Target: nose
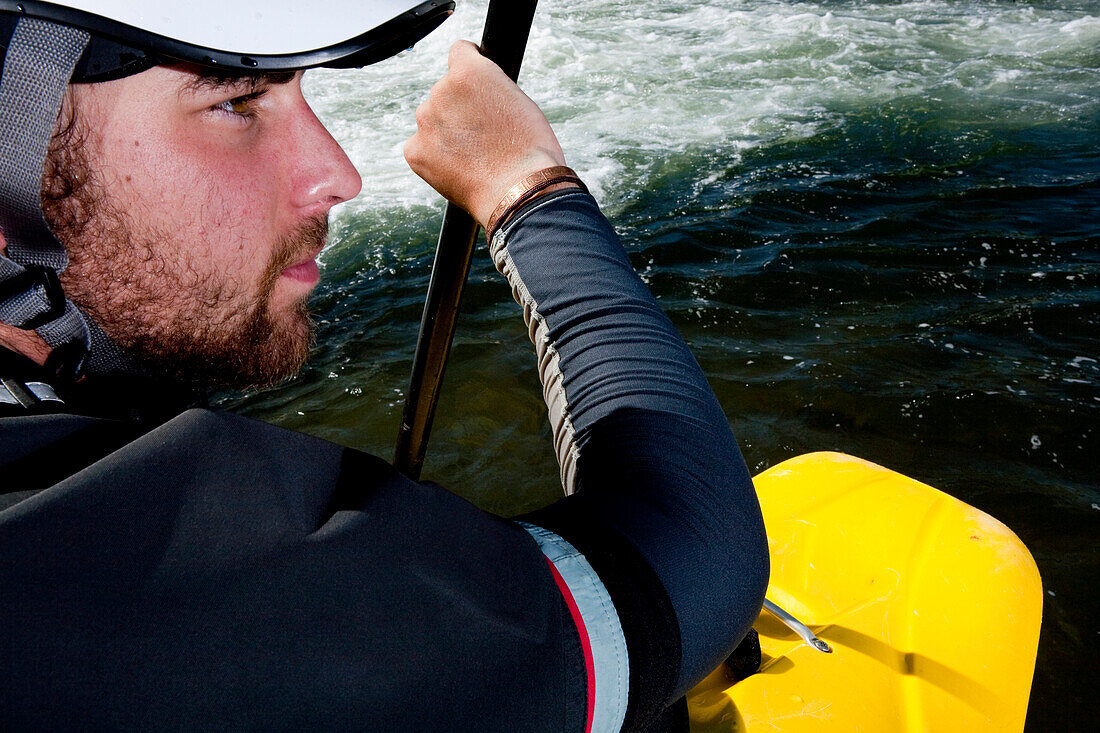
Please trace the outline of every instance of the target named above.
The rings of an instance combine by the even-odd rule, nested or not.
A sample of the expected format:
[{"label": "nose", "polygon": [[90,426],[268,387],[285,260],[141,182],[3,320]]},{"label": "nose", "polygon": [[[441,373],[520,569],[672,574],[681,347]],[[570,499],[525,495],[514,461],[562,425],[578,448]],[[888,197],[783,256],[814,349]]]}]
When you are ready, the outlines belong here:
[{"label": "nose", "polygon": [[293,204],[308,215],[323,214],[335,205],[354,198],[361,191],[362,179],[346,153],[317,117],[303,97],[299,102],[299,124],[295,125],[292,134],[291,145],[296,154],[292,160]]}]

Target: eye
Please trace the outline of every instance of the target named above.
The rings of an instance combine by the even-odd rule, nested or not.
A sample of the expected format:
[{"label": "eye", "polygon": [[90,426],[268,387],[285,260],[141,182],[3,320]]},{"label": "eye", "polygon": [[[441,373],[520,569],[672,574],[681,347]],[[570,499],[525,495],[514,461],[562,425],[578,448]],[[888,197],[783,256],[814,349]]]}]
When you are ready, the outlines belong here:
[{"label": "eye", "polygon": [[249,119],[255,117],[257,112],[255,103],[256,99],[260,96],[261,92],[249,94],[237,97],[227,100],[215,105],[212,109],[238,118]]}]

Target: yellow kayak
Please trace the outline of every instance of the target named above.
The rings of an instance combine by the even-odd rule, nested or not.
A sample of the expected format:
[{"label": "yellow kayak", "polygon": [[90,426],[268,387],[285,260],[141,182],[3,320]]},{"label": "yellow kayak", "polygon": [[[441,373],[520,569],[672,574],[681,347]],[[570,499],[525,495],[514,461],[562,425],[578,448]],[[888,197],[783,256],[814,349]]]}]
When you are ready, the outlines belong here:
[{"label": "yellow kayak", "polygon": [[767,598],[800,620],[831,647],[831,654],[816,650],[765,609],[754,625],[759,635],[762,662],[759,672],[734,683],[725,667],[714,672],[688,695],[692,731],[947,731],[1023,730],[1035,662],[1042,610],[1042,587],[1036,564],[1024,544],[1005,526],[986,514],[931,487],[874,464],[839,453],[814,453],[785,461],[755,478],[769,539],[772,566]]}]

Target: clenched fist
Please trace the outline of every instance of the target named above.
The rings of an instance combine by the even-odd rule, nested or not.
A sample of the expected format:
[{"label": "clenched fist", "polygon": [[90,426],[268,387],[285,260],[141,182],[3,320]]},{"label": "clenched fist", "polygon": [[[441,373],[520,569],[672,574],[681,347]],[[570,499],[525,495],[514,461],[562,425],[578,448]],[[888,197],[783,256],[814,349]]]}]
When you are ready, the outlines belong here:
[{"label": "clenched fist", "polygon": [[495,64],[482,56],[475,44],[460,40],[450,50],[447,74],[432,87],[429,98],[416,111],[417,131],[405,144],[404,155],[412,170],[446,198],[466,210],[483,227],[496,206],[512,186],[527,175],[551,166],[565,165],[564,155],[554,133],[542,112]]}]

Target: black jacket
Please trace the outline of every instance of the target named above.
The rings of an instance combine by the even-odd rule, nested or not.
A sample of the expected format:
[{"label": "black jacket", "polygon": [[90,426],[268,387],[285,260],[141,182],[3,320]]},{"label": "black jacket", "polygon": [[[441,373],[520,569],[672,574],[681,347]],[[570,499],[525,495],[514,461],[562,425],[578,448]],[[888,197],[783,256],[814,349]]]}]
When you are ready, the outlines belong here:
[{"label": "black jacket", "polygon": [[[766,544],[751,482],[723,415],[686,347],[630,268],[613,232],[588,196],[569,193],[524,209],[494,240],[493,255],[523,304],[536,344],[559,455],[574,494],[517,522],[488,514],[434,484],[411,482],[378,458],[224,412],[194,409],[168,419],[46,405],[0,419],[0,625],[0,728],[355,728],[375,730],[564,730],[645,728],[737,645],[759,609],[767,576]],[[111,391],[84,386],[83,406],[90,392],[110,406]],[[623,658],[601,638],[625,639]],[[532,535],[559,542],[557,554]]]}]

